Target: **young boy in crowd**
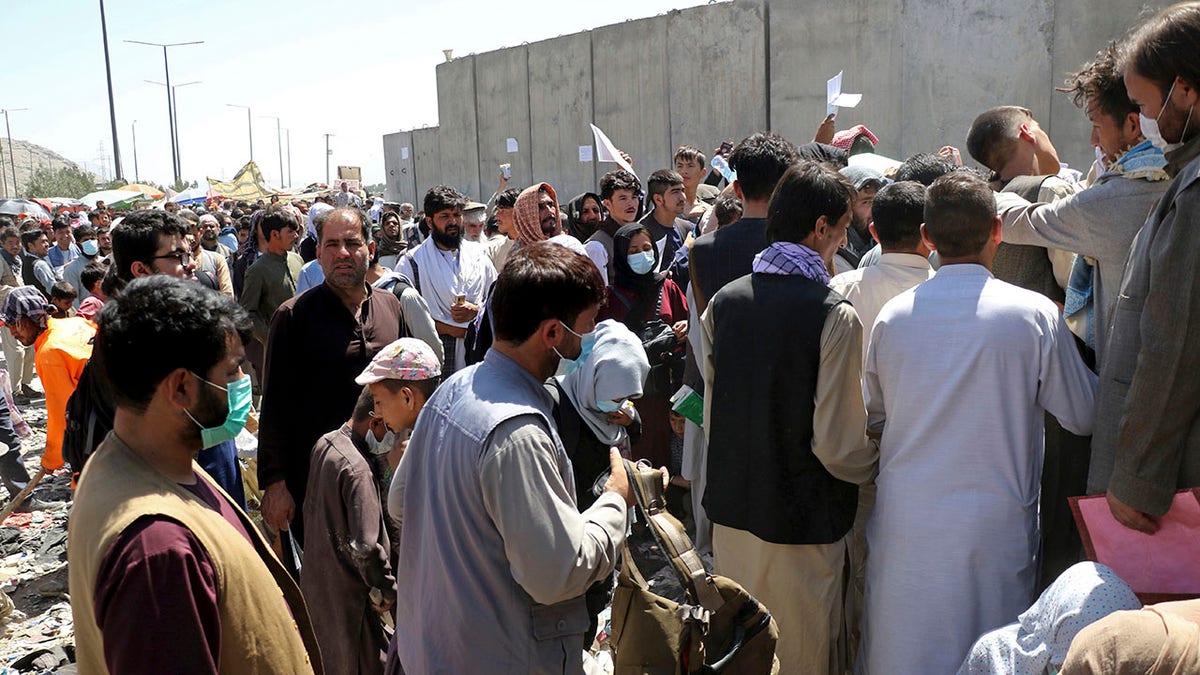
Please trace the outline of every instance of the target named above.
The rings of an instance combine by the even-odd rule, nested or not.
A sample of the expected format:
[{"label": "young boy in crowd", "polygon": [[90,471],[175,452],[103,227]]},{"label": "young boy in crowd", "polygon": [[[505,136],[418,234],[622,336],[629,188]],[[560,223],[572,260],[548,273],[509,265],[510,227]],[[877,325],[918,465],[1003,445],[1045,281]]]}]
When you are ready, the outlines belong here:
[{"label": "young boy in crowd", "polygon": [[382,673],[389,641],[383,620],[396,601],[392,539],[381,497],[373,456],[380,454],[386,424],[398,433],[412,425],[422,405],[440,379],[440,363],[430,347],[420,340],[405,337],[383,348],[355,381],[364,387],[348,423],[320,438],[313,448],[304,517],[316,535],[307,539],[299,585],[313,614],[313,624],[326,673]]},{"label": "young boy in crowd", "polygon": [[51,316],[56,319],[63,319],[75,316],[75,311],[73,307],[74,302],[78,294],[73,286],[69,283],[65,281],[59,281],[52,286],[50,296],[50,301],[57,309]]},{"label": "young boy in crowd", "polygon": [[104,278],[108,268],[100,263],[91,263],[82,270],[80,276],[81,285],[90,294],[81,302],[76,314],[95,323],[96,316],[107,300],[107,296],[102,289]]}]

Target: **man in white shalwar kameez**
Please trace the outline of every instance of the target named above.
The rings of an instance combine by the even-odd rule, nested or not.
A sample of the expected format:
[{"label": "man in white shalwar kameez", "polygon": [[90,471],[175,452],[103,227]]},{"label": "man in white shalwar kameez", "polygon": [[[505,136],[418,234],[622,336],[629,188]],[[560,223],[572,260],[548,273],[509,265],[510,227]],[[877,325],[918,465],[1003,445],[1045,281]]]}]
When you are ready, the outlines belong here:
[{"label": "man in white shalwar kameez", "polygon": [[477,316],[492,285],[498,275],[483,245],[463,239],[462,211],[468,200],[450,186],[436,186],[428,191],[424,199],[425,217],[430,229],[430,237],[402,256],[396,266],[396,271],[411,279],[427,304],[444,349],[443,376],[465,367],[465,338],[468,326]]},{"label": "man in white shalwar kameez", "polygon": [[1096,376],[1084,366],[1056,306],[1043,296],[994,279],[989,269],[1002,233],[987,184],[972,175],[956,171],[929,187],[922,233],[929,247],[938,251],[943,264],[934,278],[894,298],[883,308],[873,329],[864,372],[869,434],[881,436],[877,503],[867,527],[869,549],[864,620],[857,672],[895,675],[955,672],[979,634],[1007,623],[1032,603],[1037,565],[1039,484],[1043,450],[1044,410],[1052,413],[1069,431],[1086,436],[1092,429]]}]

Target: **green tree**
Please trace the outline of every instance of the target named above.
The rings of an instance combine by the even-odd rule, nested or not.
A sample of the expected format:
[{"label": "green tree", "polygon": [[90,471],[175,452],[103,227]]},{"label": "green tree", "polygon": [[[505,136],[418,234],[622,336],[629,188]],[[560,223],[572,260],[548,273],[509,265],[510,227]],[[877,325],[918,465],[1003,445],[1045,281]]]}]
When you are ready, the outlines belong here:
[{"label": "green tree", "polygon": [[122,179],[116,179],[104,184],[100,189],[105,190],[113,190],[122,188],[128,185],[128,182]]},{"label": "green tree", "polygon": [[37,168],[23,187],[22,197],[33,198],[66,197],[78,199],[95,190],[95,181],[93,175],[76,167],[65,166],[56,169],[44,168]]}]

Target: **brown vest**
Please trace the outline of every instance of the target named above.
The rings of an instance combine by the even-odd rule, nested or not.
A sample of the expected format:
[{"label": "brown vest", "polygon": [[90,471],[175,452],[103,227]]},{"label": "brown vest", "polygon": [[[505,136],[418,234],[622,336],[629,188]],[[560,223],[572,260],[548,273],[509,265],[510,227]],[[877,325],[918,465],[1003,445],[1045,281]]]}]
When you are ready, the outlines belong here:
[{"label": "brown vest", "polygon": [[[75,625],[77,657],[80,672],[107,673],[102,634],[96,622],[93,601],[97,573],[107,551],[120,533],[142,515],[164,515],[183,524],[199,540],[212,562],[217,577],[221,643],[219,663],[220,673],[243,674],[282,673],[322,673],[321,661],[308,613],[298,588],[244,512],[234,506],[254,544],[249,543],[222,516],[189,491],[154,470],[111,432],[88,462],[81,476],[69,524],[68,545],[70,595]],[[229,496],[193,461],[193,470],[231,504]]]},{"label": "brown vest", "polygon": [[[997,249],[992,268],[994,276],[998,279],[1044,295],[1060,305],[1065,302],[1065,293],[1055,279],[1053,266],[1044,247],[1006,243],[1001,243]],[[1049,176],[1020,176],[1013,178],[1001,191],[1016,193],[1032,203],[1039,202],[1040,187]]]}]

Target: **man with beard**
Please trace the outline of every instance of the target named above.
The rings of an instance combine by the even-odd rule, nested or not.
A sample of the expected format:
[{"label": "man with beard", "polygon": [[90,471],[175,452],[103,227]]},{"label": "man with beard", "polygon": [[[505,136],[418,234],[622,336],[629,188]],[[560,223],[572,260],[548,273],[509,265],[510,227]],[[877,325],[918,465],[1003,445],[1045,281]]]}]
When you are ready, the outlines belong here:
[{"label": "man with beard", "polygon": [[232,249],[219,241],[219,236],[221,228],[221,223],[217,216],[212,214],[205,214],[199,217],[199,241],[204,250],[212,252],[227,260],[232,253]]},{"label": "man with beard", "polygon": [[250,403],[249,379],[241,370],[251,322],[234,301],[191,282],[159,275],[134,281],[104,312],[97,346],[103,371],[117,398],[114,428],[94,455],[81,478],[68,533],[70,591],[79,666],[87,672],[154,673],[275,672],[312,673],[319,655],[304,600],[252,522],[194,461],[199,449],[216,435],[228,437],[244,424]]},{"label": "man with beard", "polygon": [[62,276],[63,280],[71,284],[78,294],[73,304],[77,310],[82,301],[88,297],[89,291],[81,284],[81,274],[84,267],[96,260],[99,254],[99,246],[97,241],[95,229],[88,225],[82,225],[74,230],[73,235],[80,255],[68,263],[63,269]]},{"label": "man with beard", "polygon": [[[657,271],[666,272],[672,269],[677,253],[683,246],[684,239],[693,227],[691,223],[681,217],[687,207],[684,179],[673,170],[658,170],[651,174],[647,183],[647,190],[654,209],[640,220],[651,234],[651,238],[659,252],[660,267]],[[686,288],[687,278],[676,275],[674,279],[681,288]]]},{"label": "man with beard", "polygon": [[[267,343],[259,437],[258,479],[265,492],[261,508],[265,522],[279,531],[290,529],[298,543],[303,544],[302,508],[309,474],[309,452],[320,436],[349,418],[361,389],[353,380],[380,349],[399,338],[402,323],[401,306],[392,293],[373,290],[365,281],[372,248],[369,219],[358,209],[349,208],[332,210],[322,222],[317,256],[325,276],[323,283],[281,304],[271,320]],[[320,383],[320,396],[314,396],[311,384]]]},{"label": "man with beard", "polygon": [[381,218],[380,229],[375,238],[377,256],[380,264],[390,270],[394,268],[400,257],[407,248],[407,242],[401,237],[401,219],[397,213],[388,211],[382,214]]},{"label": "man with beard", "polygon": [[516,199],[513,211],[517,238],[523,247],[537,242],[549,240],[562,234],[562,230],[556,193],[549,183],[541,183],[524,189]]},{"label": "man with beard", "polygon": [[872,206],[875,195],[887,182],[883,175],[871,168],[860,166],[842,168],[839,172],[850,181],[856,190],[856,196],[852,202],[851,223],[847,231],[847,244],[839,249],[834,259],[837,275],[856,269],[863,256],[876,245],[869,229],[872,222]]},{"label": "man with beard", "polygon": [[[234,294],[232,279],[227,260],[217,247],[224,248],[217,240],[218,222],[214,216],[207,214],[199,217],[193,222],[185,217],[188,222],[188,234],[185,238],[185,243],[189,243],[196,269],[197,278],[207,278],[206,285],[209,279],[212,283],[211,287],[232,298]],[[209,248],[204,242],[211,235],[210,243],[215,248]]]},{"label": "man with beard", "polygon": [[465,240],[477,243],[483,243],[485,239],[484,232],[487,220],[486,205],[476,202],[470,202],[464,207],[463,214],[463,225],[464,233],[463,237]]},{"label": "man with beard", "polygon": [[395,270],[412,280],[428,304],[444,348],[443,374],[448,375],[465,366],[465,339],[468,326],[477,316],[497,273],[483,246],[472,242],[463,242],[462,211],[467,202],[466,198],[452,187],[441,185],[429,189],[424,198],[425,221],[430,229],[430,238],[405,254]]}]

